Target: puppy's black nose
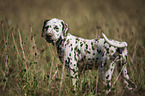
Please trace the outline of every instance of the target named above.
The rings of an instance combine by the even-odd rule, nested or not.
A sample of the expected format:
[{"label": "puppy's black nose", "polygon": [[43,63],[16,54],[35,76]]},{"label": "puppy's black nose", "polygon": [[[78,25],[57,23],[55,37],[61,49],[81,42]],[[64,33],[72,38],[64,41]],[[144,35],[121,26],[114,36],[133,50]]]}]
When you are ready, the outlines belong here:
[{"label": "puppy's black nose", "polygon": [[47,33],[46,36],[47,38],[51,38],[52,36],[52,34],[51,33]]}]

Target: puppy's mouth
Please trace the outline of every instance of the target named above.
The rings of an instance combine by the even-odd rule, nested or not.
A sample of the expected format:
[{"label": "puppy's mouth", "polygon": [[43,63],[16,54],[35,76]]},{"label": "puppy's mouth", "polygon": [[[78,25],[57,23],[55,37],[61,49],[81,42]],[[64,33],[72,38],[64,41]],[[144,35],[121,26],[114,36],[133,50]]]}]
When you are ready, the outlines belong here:
[{"label": "puppy's mouth", "polygon": [[51,43],[55,40],[52,39],[52,35],[46,35],[45,38],[48,43]]}]

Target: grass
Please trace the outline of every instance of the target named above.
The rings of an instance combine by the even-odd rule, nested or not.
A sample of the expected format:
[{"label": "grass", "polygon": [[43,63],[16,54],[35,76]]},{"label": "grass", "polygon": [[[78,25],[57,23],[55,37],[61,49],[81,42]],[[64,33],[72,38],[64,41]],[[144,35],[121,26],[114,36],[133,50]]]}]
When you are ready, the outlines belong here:
[{"label": "grass", "polygon": [[[135,82],[138,87],[135,91],[131,92],[127,90],[123,84],[121,79],[119,77],[115,85],[113,86],[114,90],[111,94],[113,96],[123,96],[128,95],[143,96],[145,93],[145,82],[144,78],[145,72],[145,41],[144,37],[145,35],[144,28],[145,30],[144,23],[145,19],[143,13],[142,13],[144,1],[134,2],[136,1],[127,1],[119,0],[117,3],[112,0],[107,1],[93,0],[92,1],[84,0],[82,3],[81,0],[75,0],[71,1],[67,0],[56,1],[56,0],[47,2],[47,0],[41,1],[37,0],[27,1],[23,2],[19,0],[12,1],[3,1],[0,5],[1,9],[0,14],[1,25],[0,30],[0,95],[5,96],[14,95],[19,96],[23,95],[28,96],[59,96],[57,95],[66,96],[72,96],[76,95],[81,96],[87,95],[89,96],[93,96],[97,93],[97,96],[102,96],[104,90],[102,86],[102,79],[98,76],[99,72],[96,70],[90,70],[81,75],[79,82],[79,86],[78,91],[74,94],[71,87],[71,81],[68,75],[67,69],[63,67],[58,58],[55,47],[45,41],[41,36],[41,32],[43,21],[46,19],[56,17],[62,19],[69,24],[69,32],[74,35],[86,38],[98,38],[102,37],[101,34],[103,32],[110,38],[121,41],[125,41],[128,43],[128,47],[129,57],[127,66],[129,75],[131,80]],[[116,80],[119,73],[116,68],[113,76],[112,83]]]}]

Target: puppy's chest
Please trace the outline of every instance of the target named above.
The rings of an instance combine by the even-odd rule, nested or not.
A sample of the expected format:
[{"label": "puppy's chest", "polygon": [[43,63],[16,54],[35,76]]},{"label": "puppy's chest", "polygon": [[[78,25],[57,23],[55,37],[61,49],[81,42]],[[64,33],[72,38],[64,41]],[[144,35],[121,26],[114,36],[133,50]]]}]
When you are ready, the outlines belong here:
[{"label": "puppy's chest", "polygon": [[63,62],[64,56],[64,47],[61,46],[63,45],[57,45],[57,50],[58,56],[61,62]]}]

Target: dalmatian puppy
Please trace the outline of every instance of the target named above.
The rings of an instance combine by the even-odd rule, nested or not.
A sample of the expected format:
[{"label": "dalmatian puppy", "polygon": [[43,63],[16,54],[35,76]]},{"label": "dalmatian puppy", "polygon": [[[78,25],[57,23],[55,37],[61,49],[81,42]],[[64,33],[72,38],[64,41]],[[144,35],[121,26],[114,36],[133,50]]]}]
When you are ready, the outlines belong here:
[{"label": "dalmatian puppy", "polygon": [[116,63],[119,64],[120,68],[120,71],[122,68],[122,76],[124,80],[124,82],[129,90],[133,88],[131,87],[129,87],[129,77],[127,73],[127,67],[126,69],[127,59],[127,43],[125,42],[120,42],[113,40],[108,39],[105,34],[102,33],[102,34],[104,38],[96,39],[85,39],[71,35],[72,34],[68,33],[68,26],[63,20],[59,20],[59,19],[54,18],[50,20],[45,20],[44,23],[42,30],[42,37],[44,37],[48,43],[51,43],[57,47],[57,51],[59,58],[62,63],[64,62],[67,67],[70,74],[71,80],[72,78],[72,83],[74,87],[75,90],[77,86],[77,81],[79,77],[79,72],[83,70],[93,69],[94,68],[99,68],[101,77],[104,79],[104,85],[107,86],[106,94],[107,92],[108,94],[111,90],[111,79]]}]

